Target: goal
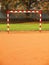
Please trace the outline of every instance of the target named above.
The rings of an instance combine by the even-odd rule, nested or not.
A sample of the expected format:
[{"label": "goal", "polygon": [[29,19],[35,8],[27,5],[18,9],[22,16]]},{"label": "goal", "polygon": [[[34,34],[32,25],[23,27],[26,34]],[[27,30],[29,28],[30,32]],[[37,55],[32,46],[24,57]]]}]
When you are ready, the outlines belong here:
[{"label": "goal", "polygon": [[9,23],[10,21],[9,16],[10,18],[9,14],[12,13],[12,14],[17,13],[38,13],[40,17],[39,22],[39,30],[41,33],[41,29],[42,17],[42,11],[40,10],[24,10],[26,11],[22,10],[10,10],[8,11],[7,12],[7,32],[9,33],[10,30],[9,25],[10,27]]}]

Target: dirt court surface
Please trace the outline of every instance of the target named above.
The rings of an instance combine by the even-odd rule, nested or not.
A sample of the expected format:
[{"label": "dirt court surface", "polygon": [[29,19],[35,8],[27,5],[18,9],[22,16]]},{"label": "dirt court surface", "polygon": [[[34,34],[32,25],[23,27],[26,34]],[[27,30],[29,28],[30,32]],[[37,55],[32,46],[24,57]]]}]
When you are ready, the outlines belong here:
[{"label": "dirt court surface", "polygon": [[0,32],[0,65],[49,65],[49,32],[40,32],[42,33],[38,32],[21,32],[9,33],[9,34],[6,32]]}]

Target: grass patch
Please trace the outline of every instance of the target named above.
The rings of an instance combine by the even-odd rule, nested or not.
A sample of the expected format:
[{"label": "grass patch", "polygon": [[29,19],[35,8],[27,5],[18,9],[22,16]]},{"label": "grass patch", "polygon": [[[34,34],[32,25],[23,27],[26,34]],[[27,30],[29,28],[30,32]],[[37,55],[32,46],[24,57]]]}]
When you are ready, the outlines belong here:
[{"label": "grass patch", "polygon": [[43,30],[46,31],[44,30],[49,31],[49,23],[44,24],[43,22],[42,26],[42,30]]},{"label": "grass patch", "polygon": [[34,24],[24,23],[22,24],[11,24],[10,27],[11,32],[12,31],[17,31],[15,30],[20,31],[27,31],[34,30],[38,30],[38,24]]},{"label": "grass patch", "polygon": [[[36,30],[34,31],[39,30],[39,23],[18,23],[16,24],[10,24],[10,31],[33,31]],[[0,24],[0,31],[6,31],[7,29],[7,24]],[[49,23],[44,24],[43,22],[42,25],[42,30],[46,30],[44,31],[49,30]]]},{"label": "grass patch", "polygon": [[0,24],[0,31],[6,31],[7,29],[7,24]]}]

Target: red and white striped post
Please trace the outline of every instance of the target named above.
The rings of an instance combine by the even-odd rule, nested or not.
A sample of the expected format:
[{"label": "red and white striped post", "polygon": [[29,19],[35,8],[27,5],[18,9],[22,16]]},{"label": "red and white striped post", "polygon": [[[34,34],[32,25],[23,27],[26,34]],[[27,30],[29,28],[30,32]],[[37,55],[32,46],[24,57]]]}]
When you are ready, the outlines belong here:
[{"label": "red and white striped post", "polygon": [[40,17],[40,19],[39,30],[41,33],[41,29],[42,19],[42,11],[39,11]]},{"label": "red and white striped post", "polygon": [[7,31],[9,34],[9,12],[7,10]]},{"label": "red and white striped post", "polygon": [[7,11],[7,30],[9,34],[9,14],[12,13],[37,13],[41,16],[40,17],[39,23],[40,21],[39,28],[40,33],[41,31],[41,27],[42,19],[42,15],[41,11],[37,10],[32,11],[34,10],[25,10],[27,11],[21,10],[9,10],[11,11]]}]

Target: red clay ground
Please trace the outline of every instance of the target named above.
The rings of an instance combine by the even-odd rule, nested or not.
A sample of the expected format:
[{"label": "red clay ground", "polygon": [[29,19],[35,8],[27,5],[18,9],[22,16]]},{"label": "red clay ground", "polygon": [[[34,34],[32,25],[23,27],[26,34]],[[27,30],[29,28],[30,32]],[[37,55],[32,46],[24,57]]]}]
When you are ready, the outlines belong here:
[{"label": "red clay ground", "polygon": [[49,32],[40,32],[42,33],[36,32],[21,32],[17,33],[19,32],[15,33],[12,33],[8,34],[4,32],[5,33],[0,32],[0,65],[49,65]]}]

